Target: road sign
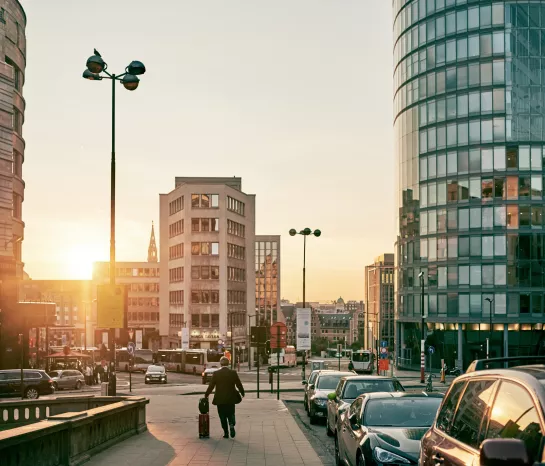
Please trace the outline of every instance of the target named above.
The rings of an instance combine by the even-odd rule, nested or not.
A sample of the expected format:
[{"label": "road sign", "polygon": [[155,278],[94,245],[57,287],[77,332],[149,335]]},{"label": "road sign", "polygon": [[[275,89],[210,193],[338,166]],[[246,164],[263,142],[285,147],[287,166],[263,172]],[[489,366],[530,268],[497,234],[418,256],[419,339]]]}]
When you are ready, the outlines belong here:
[{"label": "road sign", "polygon": [[296,349],[299,351],[311,350],[311,308],[298,308],[296,311],[297,319],[296,317],[297,329]]},{"label": "road sign", "polygon": [[270,339],[270,345],[272,349],[279,348],[285,348],[287,345],[286,336],[287,332],[287,328],[285,324],[281,322],[277,322],[271,326],[270,331],[271,336]]},{"label": "road sign", "polygon": [[429,346],[428,350],[429,354],[434,354],[435,350],[436,349],[432,346]]},{"label": "road sign", "polygon": [[267,339],[266,336],[266,327],[262,326],[252,326],[250,332],[250,345],[253,347],[263,347]]},{"label": "road sign", "polygon": [[378,361],[378,365],[379,371],[388,371],[389,369],[389,359],[381,359]]},{"label": "road sign", "polygon": [[381,343],[381,347],[383,348],[387,348],[388,346],[388,342],[386,341],[382,341]]},{"label": "road sign", "polygon": [[136,346],[134,342],[129,342],[127,345],[127,349],[128,353],[132,356],[134,356],[135,348]]}]

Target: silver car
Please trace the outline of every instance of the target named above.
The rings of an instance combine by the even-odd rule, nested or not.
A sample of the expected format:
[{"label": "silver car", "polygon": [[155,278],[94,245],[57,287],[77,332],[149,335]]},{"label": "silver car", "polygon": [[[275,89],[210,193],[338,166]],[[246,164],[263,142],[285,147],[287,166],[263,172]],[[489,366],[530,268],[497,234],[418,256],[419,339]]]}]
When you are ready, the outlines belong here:
[{"label": "silver car", "polygon": [[52,379],[55,390],[62,389],[74,389],[78,390],[82,388],[85,384],[85,377],[80,371],[76,370],[70,370],[61,370],[51,371],[49,374]]}]

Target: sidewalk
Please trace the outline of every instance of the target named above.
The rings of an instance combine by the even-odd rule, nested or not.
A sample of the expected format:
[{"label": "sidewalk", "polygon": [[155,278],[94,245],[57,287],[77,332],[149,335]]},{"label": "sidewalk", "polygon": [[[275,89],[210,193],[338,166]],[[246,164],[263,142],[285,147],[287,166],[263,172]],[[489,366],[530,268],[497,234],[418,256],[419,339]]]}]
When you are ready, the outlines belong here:
[{"label": "sidewalk", "polygon": [[211,406],[211,435],[209,439],[198,439],[198,396],[160,395],[151,395],[147,411],[148,432],[132,437],[92,458],[88,465],[95,466],[127,465],[134,466],[281,466],[321,466],[322,462],[282,402],[270,398],[258,400],[254,394],[249,394],[237,408],[236,439],[224,439],[215,407]]}]

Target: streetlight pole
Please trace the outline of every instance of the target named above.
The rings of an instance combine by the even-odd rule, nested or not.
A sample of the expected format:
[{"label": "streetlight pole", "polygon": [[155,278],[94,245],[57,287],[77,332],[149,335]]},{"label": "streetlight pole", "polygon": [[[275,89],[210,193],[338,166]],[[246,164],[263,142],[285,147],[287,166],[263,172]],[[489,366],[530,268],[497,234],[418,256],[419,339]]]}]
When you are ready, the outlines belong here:
[{"label": "streetlight pole", "polygon": [[249,320],[253,317],[256,317],[257,313],[253,315],[247,315],[248,319],[248,369],[250,372],[251,368],[251,359],[252,355],[251,346],[251,320]]},{"label": "streetlight pole", "polygon": [[490,357],[490,349],[492,338],[492,307],[493,299],[487,297],[487,298],[484,299],[489,302],[489,337],[487,338],[486,351],[486,358],[489,359]]},{"label": "streetlight pole", "polygon": [[424,272],[420,272],[419,276],[421,289],[421,359],[420,382],[423,383],[425,382],[425,310],[424,287]]},{"label": "streetlight pole", "polygon": [[[115,85],[116,81],[120,81],[126,89],[131,91],[136,90],[139,84],[139,80],[138,75],[144,74],[146,70],[144,64],[139,61],[132,61],[127,67],[124,73],[118,75],[107,72],[107,65],[98,51],[95,48],[94,55],[88,59],[86,64],[87,68],[83,74],[83,78],[93,81],[99,81],[103,79],[110,79],[112,82],[112,95],[111,126],[112,130],[111,139],[111,170],[110,183],[111,187],[110,204],[110,286],[115,287],[115,194],[116,182],[115,131]],[[115,358],[116,358],[115,347],[115,328],[111,328],[109,338],[111,355],[110,360],[110,368],[109,375],[111,388],[110,393],[115,397],[116,391]],[[106,76],[100,74],[104,72]]]},{"label": "streetlight pole", "polygon": [[[304,239],[304,244],[303,267],[303,308],[306,309],[306,240],[307,236],[312,235],[319,237],[321,236],[321,230],[317,229],[313,231],[309,228],[305,228],[305,229],[298,232],[294,229],[290,229],[289,233],[291,237],[297,234],[303,235]],[[306,350],[303,351],[302,372],[302,379],[304,380],[306,377]],[[311,334],[309,334],[309,341],[311,338]]]}]

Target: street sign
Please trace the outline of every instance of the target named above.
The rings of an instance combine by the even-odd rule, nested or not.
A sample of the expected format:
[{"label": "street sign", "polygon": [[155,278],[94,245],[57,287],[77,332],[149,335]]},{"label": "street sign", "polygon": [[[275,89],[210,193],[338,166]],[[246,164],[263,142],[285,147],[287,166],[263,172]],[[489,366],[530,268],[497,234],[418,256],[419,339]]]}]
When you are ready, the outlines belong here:
[{"label": "street sign", "polygon": [[379,371],[388,371],[389,369],[389,359],[381,359],[378,361],[378,365]]},{"label": "street sign", "polygon": [[298,351],[303,351],[311,349],[311,308],[298,308],[296,311],[297,336],[296,341],[296,347]]},{"label": "street sign", "polygon": [[127,345],[127,349],[128,353],[132,356],[134,356],[135,348],[136,347],[135,343],[131,342],[130,341]]},{"label": "street sign", "polygon": [[120,285],[97,285],[97,328],[124,328],[125,324],[125,320],[126,290],[124,286]]},{"label": "street sign", "polygon": [[435,350],[436,349],[432,346],[429,346],[428,350],[429,354],[434,354]]},{"label": "street sign", "polygon": [[182,350],[186,350],[189,349],[190,338],[189,337],[189,328],[184,327],[181,331],[181,346]]},{"label": "street sign", "polygon": [[266,327],[262,326],[252,326],[250,330],[250,347],[263,347],[267,339],[266,336]]},{"label": "street sign", "polygon": [[387,348],[388,346],[388,342],[386,341],[382,341],[381,343],[381,347],[383,348]]},{"label": "street sign", "polygon": [[286,337],[287,331],[286,325],[281,322],[277,322],[271,326],[270,331],[271,336],[270,339],[270,345],[272,349],[281,348],[285,348],[287,345]]},{"label": "street sign", "polygon": [[388,350],[386,347],[382,347],[381,349],[381,353],[385,354],[389,351]]}]

